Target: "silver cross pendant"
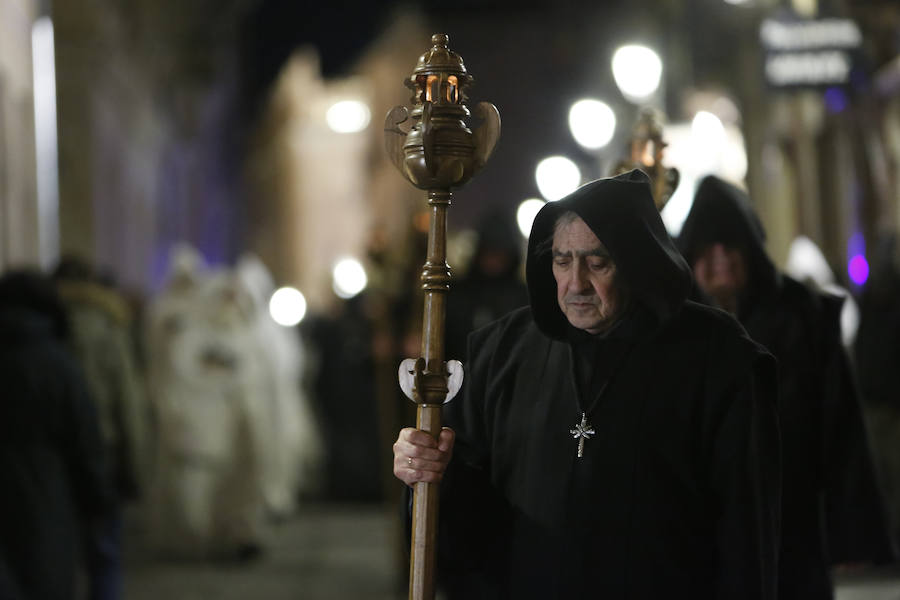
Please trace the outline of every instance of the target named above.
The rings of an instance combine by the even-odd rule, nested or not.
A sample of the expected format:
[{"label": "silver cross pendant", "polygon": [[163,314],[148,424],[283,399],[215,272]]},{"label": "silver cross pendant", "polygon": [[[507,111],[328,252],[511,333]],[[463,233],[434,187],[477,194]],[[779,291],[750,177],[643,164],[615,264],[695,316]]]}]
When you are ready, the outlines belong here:
[{"label": "silver cross pendant", "polygon": [[586,415],[583,411],[580,424],[577,424],[574,429],[569,430],[571,435],[572,433],[573,438],[578,440],[577,457],[580,458],[583,456],[584,443],[586,439],[590,439],[590,436],[595,434],[595,431],[591,425],[587,423]]}]

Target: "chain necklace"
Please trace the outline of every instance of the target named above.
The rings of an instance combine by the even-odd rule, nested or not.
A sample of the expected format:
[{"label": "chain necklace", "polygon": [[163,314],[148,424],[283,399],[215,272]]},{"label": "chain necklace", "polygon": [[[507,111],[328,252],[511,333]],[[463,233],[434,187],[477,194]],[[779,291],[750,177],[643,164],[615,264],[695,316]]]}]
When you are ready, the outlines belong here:
[{"label": "chain necklace", "polygon": [[[570,344],[570,360],[572,381],[575,389],[575,402],[577,410],[580,415],[580,419],[569,432],[573,439],[577,440],[577,447],[576,458],[583,458],[585,443],[597,432],[587,419],[595,409],[606,390],[614,374],[628,353],[628,350],[619,352],[612,369],[589,405],[585,407],[582,401],[582,387],[576,371],[576,352]],[[589,391],[592,386],[588,383],[585,388]]]}]

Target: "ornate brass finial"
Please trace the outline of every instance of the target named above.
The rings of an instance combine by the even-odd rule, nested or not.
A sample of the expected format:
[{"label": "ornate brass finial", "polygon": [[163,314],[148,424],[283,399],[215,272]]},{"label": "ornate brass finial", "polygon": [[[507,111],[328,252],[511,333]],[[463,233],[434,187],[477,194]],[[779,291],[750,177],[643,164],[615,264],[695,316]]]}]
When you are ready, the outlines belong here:
[{"label": "ornate brass finial", "polygon": [[420,56],[413,74],[406,83],[407,87],[414,88],[418,77],[436,74],[443,72],[455,74],[464,77],[471,81],[471,77],[467,74],[462,58],[457,53],[450,50],[448,46],[449,38],[446,34],[434,34],[431,39],[433,47]]},{"label": "ornate brass finial", "polygon": [[[475,106],[475,113],[483,122],[473,133],[463,120],[471,115],[466,105],[467,89],[473,79],[464,66],[462,58],[448,47],[449,37],[445,34],[436,34],[431,37],[433,46],[420,56],[412,75],[403,83],[413,91],[411,110],[403,106],[394,107],[387,114],[384,127],[386,152],[399,171],[417,188],[429,190],[451,190],[464,184],[483,167],[493,150],[499,137],[500,127],[499,111],[491,104],[483,101]],[[412,116],[412,125],[408,132],[399,127]]]},{"label": "ornate brass finial", "polygon": [[662,163],[665,148],[668,144],[663,139],[662,113],[652,108],[646,107],[641,109],[632,130],[628,157],[617,164],[614,174],[619,174],[637,168],[643,171],[651,178],[654,201],[658,210],[662,209],[671,197],[677,187],[680,177],[678,170],[674,168],[666,168]]}]

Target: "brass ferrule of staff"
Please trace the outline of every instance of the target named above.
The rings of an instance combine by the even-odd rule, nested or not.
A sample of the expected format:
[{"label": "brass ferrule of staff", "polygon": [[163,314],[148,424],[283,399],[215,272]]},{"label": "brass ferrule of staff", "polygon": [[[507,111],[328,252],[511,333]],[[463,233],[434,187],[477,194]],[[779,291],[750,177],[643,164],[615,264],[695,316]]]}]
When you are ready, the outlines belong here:
[{"label": "brass ferrule of staff", "polygon": [[[449,376],[444,357],[444,331],[447,294],[450,288],[451,271],[446,261],[447,215],[453,190],[463,185],[484,166],[499,139],[500,119],[496,107],[486,102],[479,103],[474,110],[483,123],[473,132],[463,120],[471,114],[465,104],[467,87],[473,82],[460,56],[448,48],[449,38],[444,34],[434,34],[432,38],[432,47],[420,56],[412,75],[404,82],[413,92],[411,109],[401,106],[390,109],[385,120],[385,147],[388,155],[401,174],[415,186],[428,192],[428,202],[431,209],[427,256],[421,277],[421,285],[424,292],[421,356],[415,361],[413,371],[412,398],[417,404],[417,427],[437,438],[441,430],[441,406],[449,397]],[[437,484],[418,482],[414,487],[409,600],[433,600],[435,591],[435,568],[439,488]]]}]

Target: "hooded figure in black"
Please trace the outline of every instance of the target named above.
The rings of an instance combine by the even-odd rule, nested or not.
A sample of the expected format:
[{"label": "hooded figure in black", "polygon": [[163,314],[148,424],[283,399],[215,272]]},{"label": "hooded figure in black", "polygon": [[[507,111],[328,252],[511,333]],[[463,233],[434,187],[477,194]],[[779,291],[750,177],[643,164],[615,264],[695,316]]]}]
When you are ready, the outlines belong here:
[{"label": "hooded figure in black", "polygon": [[900,387],[900,349],[900,266],[898,262],[899,240],[896,233],[890,232],[877,240],[870,255],[871,270],[860,299],[860,320],[854,347],[856,372],[860,386],[861,401],[869,425],[874,457],[883,484],[894,544],[900,544],[900,395],[898,391]]},{"label": "hooded figure in black", "polygon": [[76,598],[79,557],[87,559],[93,597],[101,597],[94,549],[84,550],[87,540],[96,541],[98,528],[107,522],[115,501],[106,465],[97,416],[83,374],[66,344],[68,329],[64,308],[49,278],[29,270],[14,270],[0,276],[0,458],[0,597],[4,600],[66,600]]},{"label": "hooded figure in black", "polygon": [[850,369],[840,340],[839,317],[842,299],[814,291],[778,271],[766,253],[764,231],[743,191],[711,175],[701,182],[677,243],[694,271],[698,294],[734,313],[754,340],[766,347],[778,360],[779,404],[783,457],[782,543],[779,564],[779,599],[825,600],[833,597],[829,566],[841,563],[890,561],[891,551],[883,503],[875,478],[865,428]]},{"label": "hooded figure in black", "polygon": [[445,356],[464,361],[468,334],[516,308],[526,305],[528,301],[527,289],[521,277],[521,265],[524,244],[513,215],[506,212],[497,211],[491,213],[480,222],[477,232],[477,245],[466,274],[458,283],[453,283],[451,292],[447,297],[445,345]]},{"label": "hooded figure in black", "polygon": [[532,224],[526,267],[530,304],[471,334],[462,395],[445,406],[445,430],[437,441],[421,431],[403,429],[395,446],[394,473],[404,482],[443,480],[439,532],[439,578],[449,598],[585,598],[655,600],[667,598],[754,600],[774,598],[778,526],[779,464],[774,361],[727,313],[687,301],[690,285],[689,269],[673,245],[654,206],[647,177],[639,170],[586,184],[563,200],[545,205]]}]

